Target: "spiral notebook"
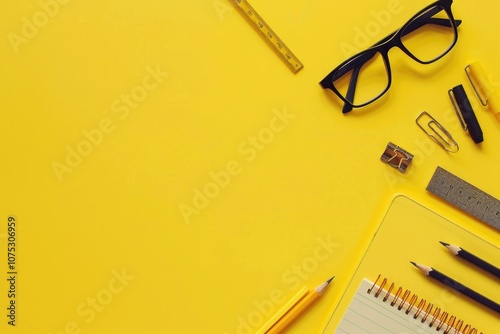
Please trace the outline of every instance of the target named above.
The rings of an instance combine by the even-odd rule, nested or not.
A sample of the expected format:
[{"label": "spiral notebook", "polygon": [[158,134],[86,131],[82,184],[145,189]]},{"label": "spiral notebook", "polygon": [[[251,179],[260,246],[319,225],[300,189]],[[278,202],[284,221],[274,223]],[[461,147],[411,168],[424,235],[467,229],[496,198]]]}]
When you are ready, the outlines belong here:
[{"label": "spiral notebook", "polygon": [[[478,333],[497,333],[500,326],[500,317],[492,311],[421,274],[409,261],[414,261],[434,267],[454,278],[478,292],[495,299],[500,295],[500,285],[498,279],[453,256],[439,241],[447,242],[458,245],[478,255],[493,264],[499,265],[500,249],[497,245],[492,244],[407,197],[401,195],[394,198],[372,238],[345,290],[327,322],[322,334],[393,333],[462,333],[467,334]],[[373,281],[377,281],[375,287]]]},{"label": "spiral notebook", "polygon": [[335,331],[336,334],[366,334],[369,328],[369,333],[378,334],[391,333],[395,334],[406,333],[435,333],[441,331],[445,333],[461,333],[468,334],[479,333],[477,328],[457,317],[433,305],[414,293],[401,287],[392,290],[394,287],[393,283],[387,284],[387,280],[383,278],[383,282],[380,286],[364,278],[343,317]]}]

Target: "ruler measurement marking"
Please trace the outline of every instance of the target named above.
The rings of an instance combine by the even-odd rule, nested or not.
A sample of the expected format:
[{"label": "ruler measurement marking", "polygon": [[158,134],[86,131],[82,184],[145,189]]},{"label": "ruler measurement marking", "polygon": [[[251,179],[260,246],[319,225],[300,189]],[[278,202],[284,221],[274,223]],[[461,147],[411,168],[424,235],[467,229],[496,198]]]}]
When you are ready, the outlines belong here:
[{"label": "ruler measurement marking", "polygon": [[283,42],[263,19],[246,0],[230,0],[241,12],[258,30],[261,35],[265,40],[292,71],[294,74],[304,67],[301,62]]},{"label": "ruler measurement marking", "polygon": [[449,203],[461,209],[476,218],[499,230],[500,230],[500,201],[487,193],[438,166],[433,176],[426,189]]}]

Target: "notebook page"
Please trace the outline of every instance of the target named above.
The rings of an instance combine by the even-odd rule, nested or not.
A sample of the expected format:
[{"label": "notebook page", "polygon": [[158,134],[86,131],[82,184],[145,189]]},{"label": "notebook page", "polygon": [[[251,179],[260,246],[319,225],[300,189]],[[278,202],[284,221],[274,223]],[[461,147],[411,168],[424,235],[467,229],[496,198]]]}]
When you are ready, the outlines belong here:
[{"label": "notebook page", "polygon": [[[449,276],[453,277],[477,291],[496,300],[500,286],[497,279],[471,265],[458,260],[438,242],[443,241],[457,244],[478,254],[491,263],[498,264],[500,248],[492,244],[408,197],[399,194],[391,202],[389,207],[358,264],[356,269],[334,309],[330,314],[322,334],[333,334],[336,330],[364,278],[374,279],[380,274],[397,285],[416,293],[430,303],[454,316],[464,322],[463,331],[466,324],[478,329],[477,333],[499,333],[500,319],[496,313],[451,290],[421,274],[409,261],[416,261],[444,269]],[[428,333],[423,328],[419,333]],[[450,334],[456,332],[451,329]]]},{"label": "notebook page", "polygon": [[[430,315],[425,323],[421,323],[422,315],[415,319],[413,317],[417,310],[415,306],[408,315],[405,312],[407,304],[399,311],[397,305],[391,306],[390,303],[392,300],[391,296],[386,302],[382,301],[385,290],[380,294],[379,298],[374,298],[373,293],[368,295],[367,291],[374,284],[365,278],[360,285],[348,308],[345,312],[334,334],[385,334],[389,333],[396,334],[427,333],[438,333],[436,330],[436,323],[431,329],[428,325],[432,319]],[[442,326],[440,333],[444,332],[446,325]]]}]

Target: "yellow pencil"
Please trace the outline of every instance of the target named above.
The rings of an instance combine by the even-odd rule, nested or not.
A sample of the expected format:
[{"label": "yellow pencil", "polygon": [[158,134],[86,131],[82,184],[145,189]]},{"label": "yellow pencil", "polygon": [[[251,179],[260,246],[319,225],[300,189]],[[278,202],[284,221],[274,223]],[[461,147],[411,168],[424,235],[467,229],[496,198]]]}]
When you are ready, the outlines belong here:
[{"label": "yellow pencil", "polygon": [[281,333],[293,322],[310,306],[320,297],[332,281],[334,277],[333,277],[328,280],[306,294],[296,303],[281,317],[264,333],[267,334],[277,334]]}]

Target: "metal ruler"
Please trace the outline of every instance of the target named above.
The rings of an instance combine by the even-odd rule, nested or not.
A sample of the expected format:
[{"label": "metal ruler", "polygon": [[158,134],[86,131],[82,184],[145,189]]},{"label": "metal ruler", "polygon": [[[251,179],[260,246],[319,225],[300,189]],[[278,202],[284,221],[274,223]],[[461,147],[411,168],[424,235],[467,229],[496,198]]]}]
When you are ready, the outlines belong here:
[{"label": "metal ruler", "polygon": [[264,39],[292,71],[294,73],[296,73],[303,68],[303,64],[299,60],[274,32],[270,27],[246,0],[230,0],[230,1],[247,19],[257,30]]},{"label": "metal ruler", "polygon": [[486,223],[499,230],[500,230],[500,201],[497,199],[458,177],[438,166],[426,189],[427,190],[478,219]]}]

